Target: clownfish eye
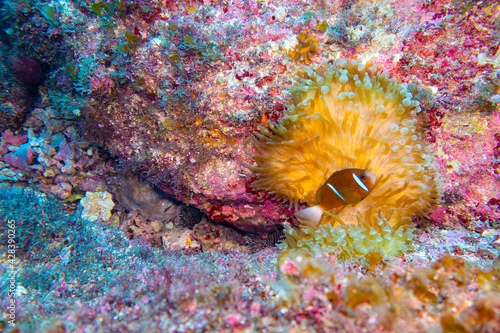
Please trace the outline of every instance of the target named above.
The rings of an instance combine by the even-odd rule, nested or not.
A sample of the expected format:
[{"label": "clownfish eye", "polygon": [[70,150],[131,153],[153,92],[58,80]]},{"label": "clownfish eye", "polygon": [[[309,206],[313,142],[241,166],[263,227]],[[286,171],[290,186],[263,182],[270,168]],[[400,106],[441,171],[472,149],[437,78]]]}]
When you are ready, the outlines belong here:
[{"label": "clownfish eye", "polygon": [[365,174],[361,174],[360,177],[360,179],[365,179],[366,178]]},{"label": "clownfish eye", "polygon": [[[360,180],[366,177],[362,174],[358,177],[357,175],[353,173],[352,175],[357,184],[364,190],[368,192],[369,191],[368,187]],[[360,178],[361,177],[361,179]]]}]

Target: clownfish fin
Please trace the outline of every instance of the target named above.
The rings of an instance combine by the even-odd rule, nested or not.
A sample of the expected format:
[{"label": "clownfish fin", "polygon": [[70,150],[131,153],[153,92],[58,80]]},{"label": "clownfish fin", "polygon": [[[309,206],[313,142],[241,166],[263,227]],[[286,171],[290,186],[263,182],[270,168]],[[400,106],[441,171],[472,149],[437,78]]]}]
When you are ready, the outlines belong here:
[{"label": "clownfish fin", "polygon": [[294,214],[296,218],[300,220],[316,226],[318,225],[321,219],[324,210],[319,206],[321,205],[317,205],[317,206],[306,208],[297,212]]}]

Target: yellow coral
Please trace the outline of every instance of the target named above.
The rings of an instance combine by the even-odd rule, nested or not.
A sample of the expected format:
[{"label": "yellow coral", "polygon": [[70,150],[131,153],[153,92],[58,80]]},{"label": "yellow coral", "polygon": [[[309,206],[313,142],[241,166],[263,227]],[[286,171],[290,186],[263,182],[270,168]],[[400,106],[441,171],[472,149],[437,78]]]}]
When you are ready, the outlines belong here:
[{"label": "yellow coral", "polygon": [[302,31],[296,38],[298,43],[294,48],[294,50],[290,50],[286,53],[294,59],[292,60],[299,62],[301,61],[307,65],[311,64],[311,56],[314,54],[319,54],[318,48],[319,42],[314,39],[315,35],[311,35],[308,37],[306,31]]},{"label": "yellow coral", "polygon": [[291,248],[310,247],[314,244],[329,252],[341,249],[348,256],[350,251],[364,253],[374,247],[386,253],[394,253],[405,249],[411,238],[411,217],[415,215],[426,215],[440,199],[441,191],[435,160],[430,148],[422,139],[423,130],[417,116],[419,105],[407,88],[384,74],[376,75],[377,67],[340,59],[336,64],[324,64],[314,67],[305,67],[299,73],[299,79],[292,87],[294,104],[277,123],[269,123],[269,130],[262,125],[254,137],[256,166],[249,166],[256,174],[258,179],[251,186],[257,190],[267,190],[297,208],[298,202],[305,202],[311,206],[317,205],[316,192],[333,172],[346,168],[367,169],[377,177],[377,182],[368,196],[356,205],[348,205],[335,215],[331,212],[325,212],[318,228],[299,220],[300,230],[286,228],[287,244]]},{"label": "yellow coral", "polygon": [[[500,285],[500,269],[496,267],[483,268],[470,265],[461,258],[447,254],[423,266],[416,266],[412,263],[405,263],[394,264],[395,260],[388,259],[392,264],[386,267],[382,255],[377,252],[369,253],[355,265],[340,266],[335,257],[315,256],[303,249],[282,251],[277,260],[278,269],[284,276],[278,283],[276,304],[292,311],[316,308],[334,308],[334,314],[342,314],[343,320],[328,317],[335,327],[328,327],[326,321],[321,322],[325,331],[348,331],[347,327],[337,326],[349,317],[359,323],[367,324],[371,322],[374,326],[366,326],[366,331],[415,332],[441,332],[451,333],[464,332],[500,332],[500,300],[498,296]],[[362,275],[355,271],[351,274],[353,268],[358,265],[368,269]]]}]

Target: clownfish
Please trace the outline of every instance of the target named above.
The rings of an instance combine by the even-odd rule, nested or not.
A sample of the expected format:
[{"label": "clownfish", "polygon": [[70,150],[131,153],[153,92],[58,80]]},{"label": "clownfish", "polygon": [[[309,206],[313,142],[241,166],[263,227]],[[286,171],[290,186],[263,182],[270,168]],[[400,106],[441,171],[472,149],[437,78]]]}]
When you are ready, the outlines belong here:
[{"label": "clownfish", "polygon": [[364,169],[358,169],[352,168],[350,169],[345,169],[334,172],[318,190],[316,194],[318,205],[296,212],[295,215],[298,219],[306,221],[316,226],[319,224],[324,211],[330,211],[334,209],[336,214],[348,204],[356,204],[362,200],[370,193],[376,182],[376,178],[374,174]]}]

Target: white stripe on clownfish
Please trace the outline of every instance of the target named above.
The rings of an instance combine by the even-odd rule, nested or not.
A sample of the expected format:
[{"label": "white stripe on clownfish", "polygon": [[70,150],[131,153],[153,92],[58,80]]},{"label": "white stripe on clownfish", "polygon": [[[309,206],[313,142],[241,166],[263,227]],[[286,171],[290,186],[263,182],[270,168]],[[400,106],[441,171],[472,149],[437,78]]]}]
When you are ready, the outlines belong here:
[{"label": "white stripe on clownfish", "polygon": [[347,201],[341,196],[341,195],[331,184],[327,183],[327,184],[332,191],[342,200],[345,202]]},{"label": "white stripe on clownfish", "polygon": [[353,177],[356,182],[363,190],[368,191],[369,191],[369,190],[365,184],[359,179],[357,175],[353,173]]}]

